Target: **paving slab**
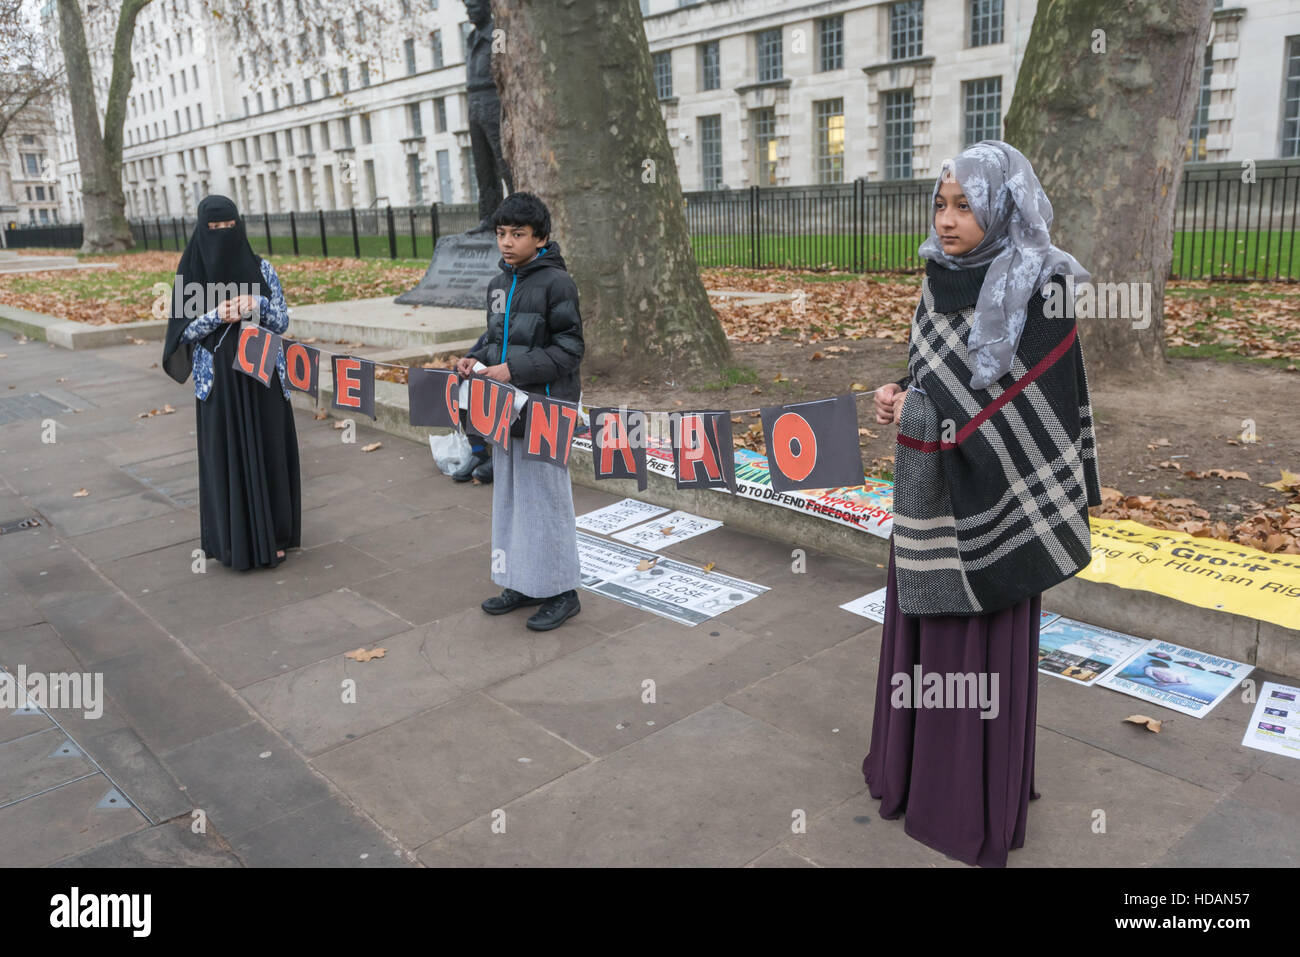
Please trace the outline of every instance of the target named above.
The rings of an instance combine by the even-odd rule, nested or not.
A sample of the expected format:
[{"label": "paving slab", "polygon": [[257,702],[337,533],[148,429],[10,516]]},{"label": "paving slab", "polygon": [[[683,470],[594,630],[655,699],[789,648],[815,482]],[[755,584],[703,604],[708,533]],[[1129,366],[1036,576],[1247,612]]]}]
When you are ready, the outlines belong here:
[{"label": "paving slab", "polygon": [[227,847],[212,828],[203,834],[193,831],[193,821],[186,817],[133,832],[76,855],[65,858],[51,865],[58,868],[166,868],[184,867],[227,868],[242,866],[240,861]]},{"label": "paving slab", "polygon": [[413,867],[416,863],[373,824],[337,798],[329,798],[285,815],[240,836],[234,843],[235,851],[246,867],[321,867],[336,868]]},{"label": "paving slab", "polygon": [[126,834],[149,826],[144,817],[128,804],[112,807],[98,806],[112,787],[102,774],[96,774],[0,809],[0,858],[7,867],[31,867],[40,866],[84,852]]}]

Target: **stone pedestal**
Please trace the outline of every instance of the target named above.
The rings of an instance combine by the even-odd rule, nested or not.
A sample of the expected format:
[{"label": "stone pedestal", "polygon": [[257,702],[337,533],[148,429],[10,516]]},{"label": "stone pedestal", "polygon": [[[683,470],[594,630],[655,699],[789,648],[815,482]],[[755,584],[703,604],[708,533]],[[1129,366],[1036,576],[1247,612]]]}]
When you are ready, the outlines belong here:
[{"label": "stone pedestal", "polygon": [[430,265],[418,285],[394,300],[397,304],[478,309],[486,309],[487,284],[499,271],[500,254],[493,232],[476,234],[463,233],[441,237],[437,242]]}]

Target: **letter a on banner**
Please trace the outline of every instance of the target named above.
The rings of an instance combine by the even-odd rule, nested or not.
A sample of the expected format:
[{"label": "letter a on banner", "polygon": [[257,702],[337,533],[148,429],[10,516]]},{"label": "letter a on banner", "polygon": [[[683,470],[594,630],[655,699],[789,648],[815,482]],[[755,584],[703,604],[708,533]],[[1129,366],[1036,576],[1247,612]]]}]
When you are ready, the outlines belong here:
[{"label": "letter a on banner", "polygon": [[289,388],[307,393],[315,400],[317,396],[319,377],[319,350],[301,343],[284,339],[286,366]]},{"label": "letter a on banner", "polygon": [[278,335],[255,324],[249,323],[241,327],[232,368],[257,380],[265,386],[269,386],[271,376],[275,370],[281,341]]},{"label": "letter a on banner", "polygon": [[736,490],[730,412],[725,410],[671,412],[672,446],[677,488],[703,488],[726,487],[734,494]]},{"label": "letter a on banner", "polygon": [[488,442],[497,445],[503,450],[509,450],[510,428],[516,416],[514,400],[516,390],[502,382],[474,374],[469,381],[466,430],[481,436]]},{"label": "letter a on banner", "polygon": [[411,368],[408,373],[409,424],[413,426],[449,427],[456,428],[460,426],[458,393],[459,379],[456,373],[447,370]]},{"label": "letter a on banner", "polygon": [[644,491],[647,486],[647,466],[646,462],[647,424],[645,413],[640,411],[606,408],[592,408],[590,418],[594,473],[595,480],[636,478],[638,491]]},{"label": "letter a on banner", "polygon": [[374,365],[371,361],[355,357],[335,354],[332,358],[333,367],[334,389],[333,408],[342,410],[362,413],[375,419],[374,402]]},{"label": "letter a on banner", "polygon": [[532,395],[527,404],[527,425],[523,454],[524,458],[548,462],[563,468],[567,468],[572,439],[580,416],[577,404],[570,401],[555,399],[544,396]]},{"label": "letter a on banner", "polygon": [[851,394],[827,399],[762,408],[760,412],[769,465],[771,487],[777,492],[862,486],[865,481],[859,448],[858,423],[855,401]]}]

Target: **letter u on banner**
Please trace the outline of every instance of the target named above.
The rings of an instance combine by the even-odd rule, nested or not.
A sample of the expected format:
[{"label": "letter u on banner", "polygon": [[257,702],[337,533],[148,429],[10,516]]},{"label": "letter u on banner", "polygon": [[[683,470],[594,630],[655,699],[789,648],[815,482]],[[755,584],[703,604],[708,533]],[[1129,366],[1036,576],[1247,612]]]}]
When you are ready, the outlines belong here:
[{"label": "letter u on banner", "polygon": [[473,375],[469,381],[466,429],[505,450],[509,449],[510,427],[515,417],[514,396],[515,390],[503,383],[480,375]]},{"label": "letter u on banner", "polygon": [[590,417],[594,475],[595,479],[636,479],[639,492],[647,487],[646,447],[647,443],[647,423],[645,413],[641,411],[616,409],[611,407],[591,409]]},{"label": "letter u on banner", "polygon": [[289,380],[288,384],[291,389],[308,393],[315,401],[317,397],[319,377],[319,350],[297,342],[285,340],[286,369]]},{"label": "letter u on banner", "polygon": [[545,396],[531,395],[527,406],[527,423],[523,458],[548,462],[563,468],[567,468],[573,435],[580,417],[577,403],[551,398]]},{"label": "letter u on banner", "polygon": [[858,442],[858,423],[854,396],[846,395],[827,399],[762,408],[760,412],[768,458],[771,487],[778,492],[860,486],[865,482]]},{"label": "letter u on banner", "polygon": [[459,426],[458,377],[455,373],[447,370],[411,368],[408,373],[408,390],[409,424],[413,426],[440,427],[450,427],[455,428]]},{"label": "letter u on banner", "polygon": [[374,365],[371,361],[355,357],[335,354],[332,358],[333,367],[334,387],[333,408],[365,414],[375,420],[374,401]]}]

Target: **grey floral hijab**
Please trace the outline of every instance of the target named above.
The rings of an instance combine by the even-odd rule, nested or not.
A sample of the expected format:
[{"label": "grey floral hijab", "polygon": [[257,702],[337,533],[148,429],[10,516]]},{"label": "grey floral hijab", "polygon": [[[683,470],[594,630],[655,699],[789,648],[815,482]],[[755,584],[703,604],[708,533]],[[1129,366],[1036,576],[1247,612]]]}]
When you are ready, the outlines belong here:
[{"label": "grey floral hijab", "polygon": [[[973,389],[982,389],[1009,373],[1026,319],[1026,307],[1033,294],[1054,274],[1073,275],[1076,282],[1090,281],[1090,275],[1072,255],[1051,244],[1049,232],[1053,217],[1052,208],[1027,158],[1006,142],[985,139],[945,163],[932,192],[929,236],[919,248],[920,255],[953,270],[989,265],[979,296],[967,344]],[[949,171],[960,185],[984,236],[974,249],[955,257],[945,253],[933,224],[934,202]]]}]

